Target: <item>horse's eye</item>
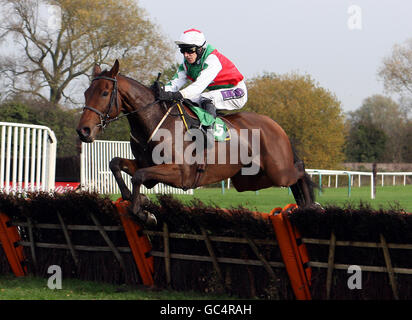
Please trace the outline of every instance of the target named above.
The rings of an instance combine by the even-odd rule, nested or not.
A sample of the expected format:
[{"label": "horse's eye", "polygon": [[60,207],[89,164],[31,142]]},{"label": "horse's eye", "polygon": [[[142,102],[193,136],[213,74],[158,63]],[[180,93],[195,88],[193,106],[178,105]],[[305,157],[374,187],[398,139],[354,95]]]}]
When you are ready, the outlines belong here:
[{"label": "horse's eye", "polygon": [[104,91],[102,95],[104,96],[108,96],[109,93],[106,91]]}]

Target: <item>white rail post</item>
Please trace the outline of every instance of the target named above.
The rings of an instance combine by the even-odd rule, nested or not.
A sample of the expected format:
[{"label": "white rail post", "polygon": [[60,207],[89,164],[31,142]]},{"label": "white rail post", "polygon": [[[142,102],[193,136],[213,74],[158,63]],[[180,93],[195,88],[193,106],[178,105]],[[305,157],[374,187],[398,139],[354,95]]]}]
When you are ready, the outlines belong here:
[{"label": "white rail post", "polygon": [[0,122],[1,132],[0,155],[0,189],[6,193],[41,190],[49,192],[54,190],[55,184],[55,168],[57,140],[52,130],[44,126],[25,124],[4,122]]}]

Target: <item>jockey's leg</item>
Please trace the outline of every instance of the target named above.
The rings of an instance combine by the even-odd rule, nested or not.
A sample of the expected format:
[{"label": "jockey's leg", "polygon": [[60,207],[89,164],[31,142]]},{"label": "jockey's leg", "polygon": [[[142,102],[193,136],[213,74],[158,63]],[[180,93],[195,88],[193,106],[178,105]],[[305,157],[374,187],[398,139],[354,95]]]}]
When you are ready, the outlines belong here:
[{"label": "jockey's leg", "polygon": [[201,100],[208,99],[212,101],[217,110],[221,110],[219,109],[228,110],[237,110],[242,108],[246,104],[247,98],[247,89],[245,84],[242,80],[238,85],[231,88],[227,88],[214,90],[202,93],[200,98]]},{"label": "jockey's leg", "polygon": [[[214,106],[213,100],[206,98],[202,98],[201,101],[201,107],[215,119],[216,119],[217,114],[215,104]],[[213,125],[215,120],[214,119],[212,124],[208,126],[204,126],[204,130],[206,131],[213,128]]]}]

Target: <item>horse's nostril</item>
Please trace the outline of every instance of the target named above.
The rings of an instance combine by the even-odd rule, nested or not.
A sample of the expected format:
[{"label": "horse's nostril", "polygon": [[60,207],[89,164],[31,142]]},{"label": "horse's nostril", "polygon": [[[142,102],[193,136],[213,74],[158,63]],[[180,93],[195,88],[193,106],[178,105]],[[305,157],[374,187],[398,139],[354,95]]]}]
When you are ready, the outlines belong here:
[{"label": "horse's nostril", "polygon": [[88,136],[86,137],[90,136],[91,131],[89,127],[86,127],[82,129],[85,136]]},{"label": "horse's nostril", "polygon": [[85,127],[77,129],[77,131],[80,137],[82,137],[86,138],[90,136],[90,133],[91,131],[89,127]]}]

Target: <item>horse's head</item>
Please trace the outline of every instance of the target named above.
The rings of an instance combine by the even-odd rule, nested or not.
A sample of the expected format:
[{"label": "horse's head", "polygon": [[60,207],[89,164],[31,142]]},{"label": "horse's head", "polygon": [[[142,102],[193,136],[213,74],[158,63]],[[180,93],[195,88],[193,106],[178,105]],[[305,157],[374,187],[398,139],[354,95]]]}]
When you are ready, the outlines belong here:
[{"label": "horse's head", "polygon": [[98,132],[103,129],[110,121],[119,115],[120,111],[119,105],[120,103],[120,98],[118,93],[117,76],[119,72],[119,63],[117,59],[111,70],[102,72],[100,67],[96,65],[93,70],[93,79],[90,86],[85,92],[85,106],[76,130],[81,140],[87,143],[93,142]]}]

